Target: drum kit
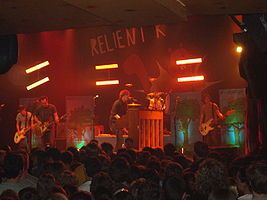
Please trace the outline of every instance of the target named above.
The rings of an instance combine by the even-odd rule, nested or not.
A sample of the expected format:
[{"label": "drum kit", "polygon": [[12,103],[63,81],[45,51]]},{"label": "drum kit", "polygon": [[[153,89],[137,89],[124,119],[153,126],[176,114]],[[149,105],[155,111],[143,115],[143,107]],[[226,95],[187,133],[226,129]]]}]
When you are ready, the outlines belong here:
[{"label": "drum kit", "polygon": [[166,106],[165,103],[166,93],[162,92],[150,92],[152,93],[148,93],[146,99],[150,100],[149,101],[149,104],[148,109],[151,110],[157,111],[161,111],[165,110]]}]

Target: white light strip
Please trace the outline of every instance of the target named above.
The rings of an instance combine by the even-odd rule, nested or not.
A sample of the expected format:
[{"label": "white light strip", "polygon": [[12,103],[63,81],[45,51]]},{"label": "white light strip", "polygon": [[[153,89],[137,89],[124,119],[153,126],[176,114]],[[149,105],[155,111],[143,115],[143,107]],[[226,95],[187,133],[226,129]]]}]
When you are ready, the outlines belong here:
[{"label": "white light strip", "polygon": [[118,64],[110,64],[106,65],[99,65],[95,66],[95,69],[98,70],[113,69],[118,68]]},{"label": "white light strip", "polygon": [[28,74],[35,71],[40,69],[44,67],[49,65],[50,63],[48,61],[44,61],[46,62],[43,62],[39,64],[34,66],[27,69],[26,70],[27,75]]},{"label": "white light strip", "polygon": [[105,81],[96,81],[96,85],[98,86],[105,85],[110,85],[119,84],[119,80],[109,80]]},{"label": "white light strip", "polygon": [[191,64],[198,63],[202,63],[202,58],[193,58],[195,59],[190,59],[178,60],[176,61],[176,65],[182,65]]},{"label": "white light strip", "polygon": [[202,75],[198,76],[183,77],[177,78],[177,81],[180,82],[185,82],[196,81],[200,81],[204,80],[204,76]]},{"label": "white light strip", "polygon": [[29,90],[30,90],[36,87],[45,83],[49,81],[49,78],[47,77],[45,78],[40,80],[26,87],[28,91]]}]

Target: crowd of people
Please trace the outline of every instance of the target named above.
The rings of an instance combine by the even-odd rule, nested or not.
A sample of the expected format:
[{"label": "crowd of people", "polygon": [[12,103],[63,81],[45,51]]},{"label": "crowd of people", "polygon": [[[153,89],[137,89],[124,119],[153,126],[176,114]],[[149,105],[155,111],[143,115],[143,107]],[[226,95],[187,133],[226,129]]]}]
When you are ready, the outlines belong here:
[{"label": "crowd of people", "polygon": [[74,200],[184,200],[223,200],[246,199],[267,199],[267,178],[266,149],[261,149],[243,157],[229,157],[210,151],[206,143],[200,142],[195,143],[192,158],[186,156],[177,151],[173,144],[165,144],[164,149],[147,147],[139,151],[133,149],[133,144],[130,138],[125,142],[125,147],[114,152],[113,147],[110,143],[99,144],[95,139],[80,149],[69,147],[63,152],[51,146],[44,149],[33,148],[30,153],[21,148],[13,150],[6,146],[0,150],[0,171],[1,175],[0,194],[0,199],[13,200],[63,200],[67,199]]}]

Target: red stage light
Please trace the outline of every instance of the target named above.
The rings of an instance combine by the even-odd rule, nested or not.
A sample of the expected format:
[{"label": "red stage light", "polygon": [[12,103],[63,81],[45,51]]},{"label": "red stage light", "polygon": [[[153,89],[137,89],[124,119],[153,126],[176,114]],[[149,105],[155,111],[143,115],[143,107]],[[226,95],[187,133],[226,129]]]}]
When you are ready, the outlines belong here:
[{"label": "red stage light", "polygon": [[47,77],[45,78],[40,80],[26,87],[28,91],[29,90],[30,90],[36,87],[45,83],[49,81],[49,78]]}]

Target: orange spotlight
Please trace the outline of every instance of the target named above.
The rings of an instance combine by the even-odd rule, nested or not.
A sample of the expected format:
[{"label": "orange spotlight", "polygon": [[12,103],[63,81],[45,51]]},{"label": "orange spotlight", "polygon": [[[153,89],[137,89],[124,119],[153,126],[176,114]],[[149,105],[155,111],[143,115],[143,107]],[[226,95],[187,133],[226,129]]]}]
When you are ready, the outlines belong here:
[{"label": "orange spotlight", "polygon": [[44,67],[49,65],[50,63],[48,61],[44,61],[46,62],[43,62],[39,64],[34,66],[27,69],[26,70],[27,75],[28,74],[35,71],[40,69]]},{"label": "orange spotlight", "polygon": [[106,65],[99,65],[95,66],[96,71],[97,70],[112,69],[118,68],[118,64],[110,64]]},{"label": "orange spotlight", "polygon": [[237,46],[236,49],[237,54],[238,53],[242,53],[243,49],[241,46]]},{"label": "orange spotlight", "polygon": [[114,85],[119,84],[119,80],[108,80],[104,81],[96,81],[96,85],[98,86],[107,85]]},{"label": "orange spotlight", "polygon": [[189,64],[202,63],[202,58],[193,58],[195,59],[190,59],[178,60],[176,61],[176,65],[184,65]]},{"label": "orange spotlight", "polygon": [[128,87],[133,87],[133,84],[131,83],[126,83],[125,86]]},{"label": "orange spotlight", "polygon": [[200,76],[196,76],[184,77],[177,78],[177,81],[180,82],[187,82],[196,81],[200,81],[204,80],[204,76],[202,75],[198,75]]},{"label": "orange spotlight", "polygon": [[28,91],[29,90],[30,90],[36,87],[45,83],[49,81],[49,78],[47,77],[45,78],[40,80],[26,87]]}]

